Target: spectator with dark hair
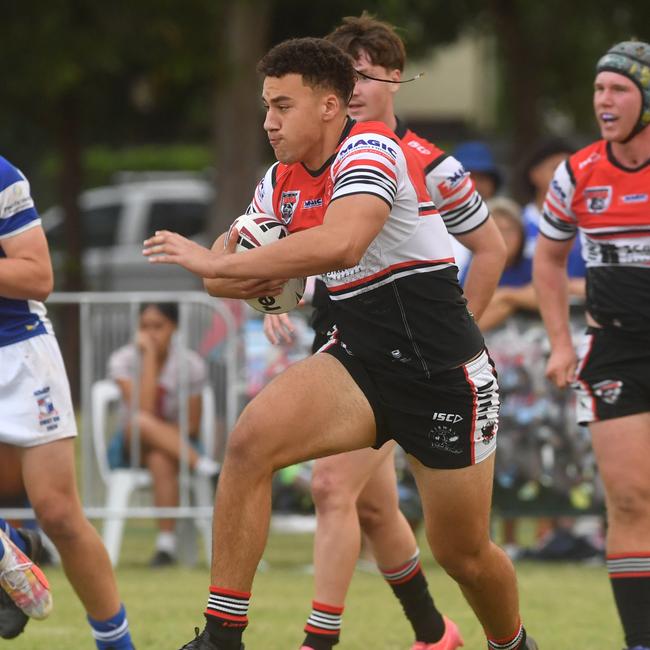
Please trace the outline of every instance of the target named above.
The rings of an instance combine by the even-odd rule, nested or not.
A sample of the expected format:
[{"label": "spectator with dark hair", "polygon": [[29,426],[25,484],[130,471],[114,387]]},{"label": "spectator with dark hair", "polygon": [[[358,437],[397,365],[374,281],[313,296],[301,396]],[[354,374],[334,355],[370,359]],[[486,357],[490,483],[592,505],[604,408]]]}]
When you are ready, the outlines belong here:
[{"label": "spectator with dark hair", "polygon": [[[180,437],[179,415],[180,407],[180,372],[182,364],[187,364],[188,386],[188,432],[191,442],[183,452],[193,471],[208,476],[217,476],[220,464],[201,453],[198,438],[201,415],[201,394],[207,375],[205,361],[196,352],[180,347],[174,340],[178,319],[178,306],[174,303],[150,303],[142,306],[135,342],[116,350],[108,360],[108,374],[120,387],[124,402],[122,411],[123,429],[114,437],[109,446],[109,461],[112,466],[128,466],[133,418],[137,419],[143,462],[153,476],[154,505],[158,507],[174,507],[178,505],[178,474],[183,442]],[[158,523],[159,530],[155,553],[149,565],[156,567],[173,564],[176,557],[176,540],[173,519],[161,519]],[[135,374],[139,367],[139,379],[137,412],[131,413]]]},{"label": "spectator with dark hair", "polygon": [[[523,255],[531,264],[534,253],[544,201],[556,168],[574,152],[575,148],[566,140],[559,138],[550,138],[542,141],[536,145],[527,158],[523,166],[522,182],[525,198],[528,202],[523,209],[523,219],[526,236],[526,242]],[[570,289],[571,295],[584,297],[585,264],[581,254],[580,237],[576,237],[568,259],[568,272],[570,280]]]}]

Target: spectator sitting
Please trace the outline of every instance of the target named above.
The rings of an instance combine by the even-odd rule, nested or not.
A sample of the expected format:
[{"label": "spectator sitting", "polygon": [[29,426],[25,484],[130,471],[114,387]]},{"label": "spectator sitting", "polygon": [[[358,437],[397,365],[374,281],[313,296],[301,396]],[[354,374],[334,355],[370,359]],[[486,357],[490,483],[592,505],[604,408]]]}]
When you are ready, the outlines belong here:
[{"label": "spectator sitting", "polygon": [[[152,474],[155,507],[177,507],[179,493],[178,474],[182,442],[180,438],[179,413],[179,372],[182,364],[186,362],[188,370],[188,432],[191,443],[185,451],[191,469],[199,474],[216,478],[220,464],[201,453],[197,438],[201,416],[201,393],[206,380],[207,371],[205,362],[195,351],[180,348],[174,341],[178,320],[178,306],[174,303],[153,303],[142,305],[136,341],[113,352],[108,362],[108,374],[120,387],[124,402],[122,412],[123,430],[114,437],[109,446],[109,463],[113,466],[129,466],[131,423],[130,408],[133,392],[133,381],[139,358],[140,382],[136,417],[141,443],[142,462]],[[156,543],[156,551],[149,564],[155,567],[173,564],[176,559],[176,542],[173,519],[158,520],[159,532]]]}]

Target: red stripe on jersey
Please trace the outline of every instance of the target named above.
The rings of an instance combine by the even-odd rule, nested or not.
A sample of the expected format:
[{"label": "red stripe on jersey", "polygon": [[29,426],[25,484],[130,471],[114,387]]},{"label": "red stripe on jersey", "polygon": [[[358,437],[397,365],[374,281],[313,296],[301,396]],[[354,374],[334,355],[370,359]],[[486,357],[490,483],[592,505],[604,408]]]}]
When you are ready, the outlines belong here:
[{"label": "red stripe on jersey", "polygon": [[585,227],[584,231],[590,239],[605,239],[638,238],[646,238],[650,239],[650,229],[642,230],[629,230],[627,231],[623,230],[614,232],[610,231],[603,233],[594,232]]},{"label": "red stripe on jersey", "polygon": [[628,559],[649,558],[650,560],[650,552],[646,553],[641,553],[635,552],[633,553],[607,554],[605,559],[608,560]]},{"label": "red stripe on jersey", "polygon": [[396,180],[396,175],[395,170],[387,167],[379,161],[374,160],[370,159],[360,159],[355,157],[349,164],[345,166],[344,171],[346,171],[352,168],[360,166],[367,166],[374,167],[379,169],[393,180]]},{"label": "red stripe on jersey", "polygon": [[[359,148],[354,150],[354,156],[353,160],[358,160],[357,156],[362,153],[375,155],[377,156],[381,156],[387,160],[394,166],[395,164],[395,159],[390,156],[385,152],[374,148]],[[335,177],[339,172],[340,168],[345,166],[345,163],[351,159],[347,156],[341,159],[332,167],[332,171]],[[375,163],[378,161],[372,161]]]},{"label": "red stripe on jersey", "polygon": [[573,219],[570,214],[560,209],[553,203],[552,203],[547,199],[544,204],[544,211],[546,211],[557,217],[560,220],[566,223],[576,224],[574,217]]},{"label": "red stripe on jersey", "polygon": [[598,419],[596,408],[596,400],[591,390],[591,386],[578,378],[585,366],[591,354],[595,337],[590,333],[588,336],[588,346],[585,354],[576,369],[575,373],[578,383],[582,386],[586,393],[591,399],[591,411],[596,419]]},{"label": "red stripe on jersey", "polygon": [[466,193],[460,198],[455,200],[448,203],[446,202],[441,206],[440,206],[443,211],[447,211],[453,209],[459,205],[467,201],[468,198],[473,194],[474,188],[470,187]]},{"label": "red stripe on jersey", "polygon": [[437,260],[421,260],[398,263],[390,266],[374,274],[366,276],[364,278],[347,283],[338,285],[330,291],[337,292],[351,288],[388,275],[392,272],[398,270],[406,269],[410,267],[429,266],[435,266],[448,263],[455,263],[455,259],[453,257]]},{"label": "red stripe on jersey", "polygon": [[650,571],[632,571],[634,572],[614,573],[610,573],[609,576],[610,579],[631,578],[636,578],[641,577],[645,578],[650,577]]}]

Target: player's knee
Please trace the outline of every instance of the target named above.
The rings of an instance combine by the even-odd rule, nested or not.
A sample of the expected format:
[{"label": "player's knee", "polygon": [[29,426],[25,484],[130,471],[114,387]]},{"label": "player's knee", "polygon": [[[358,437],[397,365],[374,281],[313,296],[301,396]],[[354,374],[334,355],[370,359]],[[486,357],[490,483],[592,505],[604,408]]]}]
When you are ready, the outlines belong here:
[{"label": "player's knee", "polygon": [[338,510],[342,508],[355,508],[355,495],[351,494],[346,488],[345,484],[340,482],[338,476],[333,472],[328,469],[322,470],[316,466],[311,481],[312,498],[317,509],[322,513]]},{"label": "player's knee", "polygon": [[474,584],[482,571],[482,564],[479,552],[463,552],[456,549],[447,549],[443,551],[434,552],[434,556],[436,560],[449,576],[453,578],[459,584]]},{"label": "player's knee", "polygon": [[610,512],[610,516],[620,523],[636,523],[650,518],[650,489],[636,485],[630,485],[612,490],[608,496],[608,509]]},{"label": "player's knee", "polygon": [[397,503],[383,504],[365,500],[357,502],[357,508],[360,524],[365,533],[371,536],[375,532],[388,524],[395,525],[393,521],[394,517],[398,515]]},{"label": "player's knee", "polygon": [[225,459],[224,463],[237,468],[237,471],[244,472],[248,474],[264,471],[269,467],[273,467],[273,460],[265,434],[264,428],[258,417],[254,415],[247,415],[246,410],[240,418],[229,436],[225,454]]},{"label": "player's knee", "polygon": [[49,498],[33,504],[39,523],[43,530],[55,543],[60,540],[74,537],[77,533],[81,516],[81,512],[77,504],[76,500],[62,496]]}]

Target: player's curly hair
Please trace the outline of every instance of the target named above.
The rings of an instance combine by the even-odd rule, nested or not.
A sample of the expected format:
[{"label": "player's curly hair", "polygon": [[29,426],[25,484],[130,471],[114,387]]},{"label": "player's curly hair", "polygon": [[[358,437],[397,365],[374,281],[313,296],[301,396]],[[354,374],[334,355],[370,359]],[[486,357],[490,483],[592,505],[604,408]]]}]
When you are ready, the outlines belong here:
[{"label": "player's curly hair", "polygon": [[333,43],[357,61],[362,51],[366,52],[372,64],[380,66],[388,70],[398,70],[403,71],[406,57],[404,44],[395,27],[389,23],[379,20],[371,14],[365,11],[359,16],[351,16],[345,17],[340,25],[324,38]]},{"label": "player's curly hair", "polygon": [[308,37],[287,40],[272,48],[258,63],[257,71],[265,76],[280,78],[288,74],[300,74],[307,86],[330,89],[336,93],[346,105],[350,100],[356,81],[356,75],[351,58],[335,45],[323,39]]}]

